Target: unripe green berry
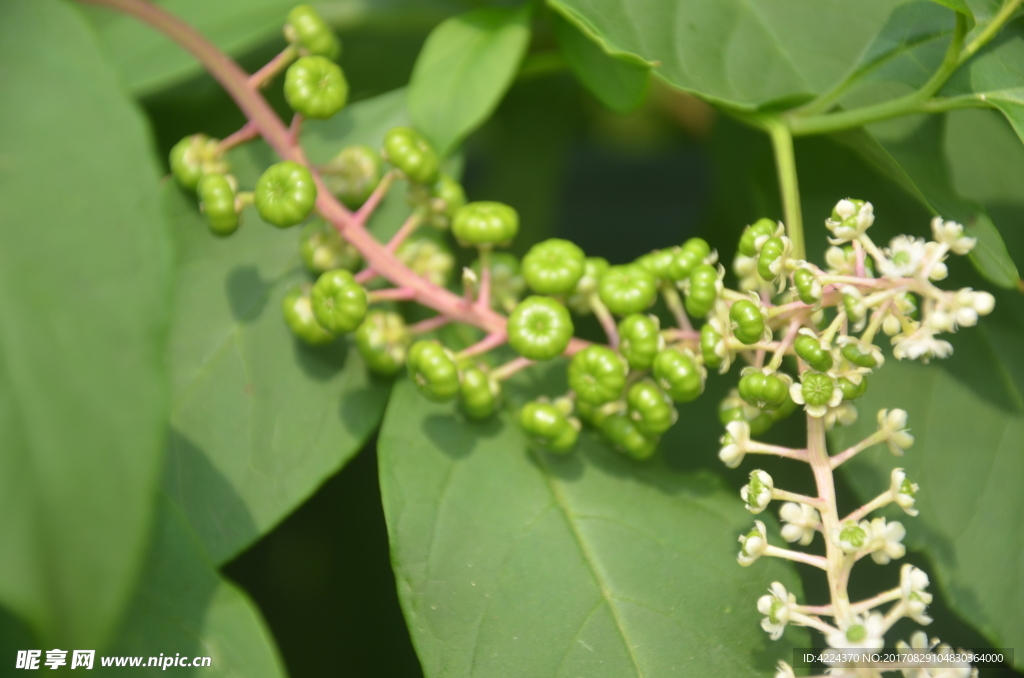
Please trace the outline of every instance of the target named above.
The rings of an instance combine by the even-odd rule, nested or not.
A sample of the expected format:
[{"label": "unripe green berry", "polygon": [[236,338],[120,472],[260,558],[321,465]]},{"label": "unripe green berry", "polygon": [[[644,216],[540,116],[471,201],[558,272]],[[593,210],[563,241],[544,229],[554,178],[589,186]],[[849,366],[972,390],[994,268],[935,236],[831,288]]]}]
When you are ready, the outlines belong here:
[{"label": "unripe green berry", "polygon": [[334,60],[340,55],[341,48],[340,43],[330,27],[316,11],[308,5],[298,5],[289,12],[284,30],[286,39],[300,48],[305,53],[322,56]]},{"label": "unripe green berry", "polygon": [[652,368],[653,374],[660,387],[665,390],[674,401],[684,403],[695,400],[704,390],[704,375],[689,354],[674,348],[669,348],[658,353],[653,362]]},{"label": "unripe green berry", "polygon": [[599,298],[611,312],[620,315],[635,313],[645,310],[655,302],[658,294],[658,283],[654,275],[638,264],[610,266],[601,276],[598,286]]},{"label": "unripe green berry", "polygon": [[569,386],[576,393],[577,401],[599,406],[620,397],[625,386],[628,369],[627,363],[614,351],[602,345],[591,345],[574,355],[569,365],[567,372]]},{"label": "unripe green berry", "polygon": [[549,297],[531,296],[522,301],[512,312],[507,323],[507,331],[510,345],[521,355],[529,359],[539,361],[552,359],[565,351],[574,333],[574,327],[568,310],[557,301]]},{"label": "unripe green berry", "polygon": [[[520,272],[520,265],[518,260],[514,255],[502,252],[493,252],[490,256],[491,282],[491,304],[494,308],[511,312],[518,303],[526,287],[526,283]],[[481,273],[481,266],[480,259],[475,259],[470,268],[478,277]]]},{"label": "unripe green berry", "polygon": [[718,295],[718,272],[712,265],[702,264],[694,268],[689,278],[689,290],[686,296],[685,304],[687,312],[693,317],[698,318],[706,317],[712,310]]},{"label": "unripe green berry", "polygon": [[190,190],[195,190],[203,174],[210,172],[214,173],[225,174],[229,171],[228,165],[224,159],[217,139],[211,138],[204,134],[195,134],[183,138],[172,149],[169,155],[169,162],[172,173],[179,185]]},{"label": "unripe green berry", "polygon": [[613,446],[638,460],[644,460],[652,456],[657,448],[658,440],[650,438],[642,434],[632,419],[625,414],[611,414],[600,423],[600,431]]},{"label": "unripe green berry", "polygon": [[396,256],[404,265],[420,276],[425,278],[435,285],[442,287],[447,286],[455,263],[455,257],[446,243],[425,233],[416,233],[411,237],[405,240],[397,249]]},{"label": "unripe green berry", "polygon": [[842,356],[851,363],[859,367],[874,368],[877,364],[876,359],[872,353],[864,353],[857,344],[850,343],[844,346],[841,350]]},{"label": "unripe green berry", "polygon": [[439,402],[450,400],[458,394],[460,386],[458,369],[450,353],[436,341],[422,340],[413,344],[407,353],[406,362],[410,379],[424,396],[431,400]]},{"label": "unripe green berry", "polygon": [[322,220],[315,220],[304,228],[299,246],[300,254],[307,269],[312,273],[320,274],[333,269],[342,268],[352,271],[356,270],[362,261],[358,252],[353,246],[343,239],[335,228]]},{"label": "unripe green berry", "polygon": [[402,317],[397,313],[380,310],[371,310],[367,314],[363,322],[357,329],[354,336],[360,354],[371,371],[386,376],[392,376],[398,373],[404,365],[406,353],[412,339]]},{"label": "unripe green berry", "polygon": [[442,172],[437,180],[430,189],[427,202],[428,224],[438,228],[446,228],[450,226],[452,219],[457,211],[466,204],[466,198],[464,190],[461,184],[447,174]]},{"label": "unripe green berry", "polygon": [[522,259],[522,273],[528,285],[535,291],[542,294],[559,295],[571,292],[583,275],[585,268],[585,254],[578,246],[567,240],[553,238],[534,245]]},{"label": "unripe green berry", "polygon": [[592,311],[591,304],[591,295],[597,292],[600,278],[609,267],[608,261],[600,257],[588,257],[585,261],[584,274],[579,280],[571,295],[566,300],[567,305],[576,313],[580,315],[587,315]]},{"label": "unripe green berry", "polygon": [[701,351],[705,366],[712,369],[717,369],[723,364],[724,360],[723,356],[719,355],[718,350],[723,341],[722,337],[714,328],[710,323],[706,323],[701,329],[700,345]]},{"label": "unripe green berry", "polygon": [[850,380],[844,377],[838,378],[838,384],[843,393],[844,400],[853,400],[861,397],[867,392],[868,381],[866,377],[862,375],[860,382],[856,385]]},{"label": "unripe green berry", "polygon": [[822,406],[828,404],[834,394],[835,384],[833,379],[826,374],[817,372],[807,372],[802,375],[801,393],[806,404],[810,406]]},{"label": "unripe green berry", "polygon": [[668,267],[668,277],[673,280],[678,281],[688,278],[696,267],[702,264],[710,254],[710,245],[702,238],[697,237],[687,240],[675,253]]},{"label": "unripe green berry", "polygon": [[771,237],[777,228],[776,222],[766,218],[762,218],[746,228],[741,237],[738,248],[739,252],[745,256],[749,257],[753,257],[758,254],[757,239],[762,237],[766,238]]},{"label": "unripe green berry", "polygon": [[381,180],[382,173],[381,160],[376,150],[366,145],[352,145],[344,148],[333,158],[321,168],[322,178],[329,191],[336,196],[350,209],[357,209],[364,204]]},{"label": "unripe green berry", "polygon": [[387,132],[384,139],[384,153],[386,160],[405,174],[411,181],[422,184],[433,184],[438,178],[440,166],[440,159],[431,145],[415,130],[405,127],[396,127]]},{"label": "unripe green berry", "polygon": [[677,419],[678,415],[671,398],[655,383],[649,380],[643,380],[632,385],[628,391],[626,399],[629,415],[641,433],[649,437],[655,437],[661,435],[671,427]]},{"label": "unripe green berry", "polygon": [[202,176],[197,187],[197,195],[200,201],[200,206],[211,232],[219,236],[227,236],[233,234],[239,226],[239,217],[235,204],[235,191],[229,180],[224,176],[218,173],[207,173]]},{"label": "unripe green berry", "polygon": [[567,452],[574,446],[578,435],[578,430],[557,407],[549,403],[535,401],[526,404],[520,412],[520,425],[538,446],[553,452]]},{"label": "unripe green berry", "polygon": [[334,334],[341,334],[353,331],[362,323],[366,315],[368,302],[366,290],[355,281],[351,273],[343,269],[335,269],[322,274],[313,286],[311,296],[314,314],[318,322],[326,329]]},{"label": "unripe green berry", "polygon": [[519,218],[516,209],[502,203],[486,201],[468,203],[457,210],[452,220],[452,233],[463,246],[494,246],[508,244],[519,231]]},{"label": "unripe green berry", "polygon": [[489,418],[497,409],[498,399],[501,391],[499,382],[492,380],[483,371],[476,367],[468,367],[462,371],[460,385],[460,404],[463,410],[470,418],[479,420]]},{"label": "unripe green berry", "polygon": [[807,268],[799,268],[794,273],[794,281],[799,297],[804,303],[812,305],[818,303],[821,299],[821,286],[813,272]]},{"label": "unripe green berry", "polygon": [[300,223],[306,219],[312,211],[317,195],[317,190],[311,174],[307,168],[293,161],[284,161],[271,166],[258,178],[254,194],[254,200],[257,210],[264,221],[281,228],[286,228]]},{"label": "unripe green berry", "polygon": [[765,329],[765,325],[759,307],[749,300],[743,299],[735,301],[730,309],[730,319],[733,324],[733,332],[735,337],[743,343],[748,345],[756,343],[761,340]]},{"label": "unripe green berry", "polygon": [[803,334],[799,334],[794,342],[794,349],[797,355],[805,361],[810,366],[814,369],[823,372],[827,371],[832,368],[834,361],[831,352],[822,348],[819,340],[815,337]]},{"label": "unripe green berry", "polygon": [[655,357],[664,346],[664,340],[661,336],[659,322],[656,317],[637,313],[628,316],[619,323],[618,328],[620,340],[619,349],[632,368],[640,370],[650,368],[653,363]]},{"label": "unripe green berry", "polygon": [[340,111],[347,104],[348,84],[340,67],[334,62],[323,56],[307,56],[299,59],[288,68],[285,78],[284,91],[287,102],[295,111],[310,119],[328,119]]},{"label": "unripe green berry", "polygon": [[662,279],[668,279],[670,266],[675,256],[675,251],[671,249],[662,249],[653,251],[637,259],[635,263],[641,266],[650,272],[655,278]]},{"label": "unripe green berry", "polygon": [[796,403],[787,394],[787,397],[781,406],[769,412],[772,422],[778,422],[790,416],[798,407]]},{"label": "unripe green berry", "polygon": [[779,237],[771,237],[764,242],[759,253],[757,268],[759,276],[766,281],[772,281],[777,277],[770,269],[771,265],[781,257],[785,249],[784,241]]},{"label": "unripe green berry", "polygon": [[309,293],[300,289],[294,289],[287,293],[282,302],[282,311],[287,325],[294,335],[306,343],[312,345],[322,345],[334,341],[334,336],[319,324],[314,315]]},{"label": "unripe green berry", "polygon": [[753,406],[764,409],[774,409],[782,405],[788,396],[789,386],[784,380],[773,374],[767,375],[759,371],[746,373],[740,380],[738,387],[741,398]]}]

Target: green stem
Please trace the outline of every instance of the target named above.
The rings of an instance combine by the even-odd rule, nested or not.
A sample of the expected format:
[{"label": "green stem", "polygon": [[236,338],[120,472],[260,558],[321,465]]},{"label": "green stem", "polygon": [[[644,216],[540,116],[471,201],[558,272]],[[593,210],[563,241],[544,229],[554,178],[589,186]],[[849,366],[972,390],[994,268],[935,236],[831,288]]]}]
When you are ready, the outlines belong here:
[{"label": "green stem", "polygon": [[978,35],[963,49],[958,64],[961,64],[971,57],[994,37],[999,31],[1011,18],[1014,13],[1020,6],[1024,0],[1009,0]]},{"label": "green stem", "polygon": [[774,150],[783,206],[787,234],[793,245],[793,257],[797,259],[806,259],[806,252],[798,183],[792,135],[785,123],[777,118],[766,118],[763,123],[770,135]]}]

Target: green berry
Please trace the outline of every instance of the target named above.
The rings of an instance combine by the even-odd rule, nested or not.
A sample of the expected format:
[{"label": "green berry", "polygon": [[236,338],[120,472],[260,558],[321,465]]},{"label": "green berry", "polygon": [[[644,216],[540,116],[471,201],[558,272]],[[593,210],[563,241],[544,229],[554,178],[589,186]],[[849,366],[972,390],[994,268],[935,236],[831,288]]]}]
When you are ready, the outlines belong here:
[{"label": "green berry", "polygon": [[257,180],[254,196],[255,205],[262,219],[271,224],[281,228],[286,228],[300,223],[306,219],[312,211],[317,195],[317,190],[311,174],[307,168],[293,161],[285,161],[270,166]]},{"label": "green berry", "polygon": [[866,393],[868,384],[867,378],[863,376],[863,374],[859,384],[855,384],[849,379],[842,377],[838,379],[838,384],[843,393],[844,400],[853,400],[861,397]]},{"label": "green berry", "polygon": [[452,219],[457,211],[466,204],[466,198],[463,186],[446,173],[441,173],[438,179],[430,189],[427,198],[428,223],[438,228],[447,228],[450,224]]},{"label": "green berry", "polygon": [[826,374],[818,372],[806,372],[802,377],[801,393],[806,404],[810,406],[819,406],[826,405],[831,399],[834,393],[835,385],[833,379]]},{"label": "green berry", "polygon": [[442,287],[447,286],[455,263],[455,257],[446,243],[425,233],[416,233],[401,244],[396,252],[396,257],[407,267],[420,276],[425,278],[435,285]]},{"label": "green berry", "polygon": [[832,353],[822,348],[819,340],[815,337],[803,334],[799,334],[794,342],[794,349],[797,355],[805,361],[809,366],[818,371],[823,372],[827,371],[832,368],[834,362]]},{"label": "green berry", "polygon": [[696,399],[704,390],[704,376],[702,370],[697,366],[689,352],[683,352],[674,348],[669,348],[658,353],[653,362],[652,369],[654,377],[661,388],[665,390],[674,401],[682,403],[690,402]]},{"label": "green berry", "polygon": [[796,410],[798,406],[788,395],[783,404],[776,409],[767,413],[771,416],[772,422],[778,422],[788,417]]},{"label": "green berry", "polygon": [[640,370],[650,368],[653,363],[655,357],[665,344],[660,332],[659,320],[654,316],[639,314],[632,314],[623,319],[618,326],[620,340],[619,349],[632,368]]},{"label": "green berry", "polygon": [[450,353],[436,341],[422,340],[413,344],[407,353],[406,362],[410,379],[421,393],[430,400],[441,402],[453,399],[459,393],[460,387],[458,370],[454,360]]},{"label": "green berry", "polygon": [[707,316],[711,311],[717,298],[719,281],[718,272],[712,265],[702,264],[694,268],[689,277],[689,290],[686,296],[685,304],[687,312],[695,318],[702,318]]},{"label": "green berry", "polygon": [[760,435],[768,431],[774,422],[773,413],[766,412],[756,407],[746,404],[739,396],[735,389],[719,405],[719,419],[724,426],[732,421],[746,421],[750,427],[751,434],[755,436]]},{"label": "green berry", "polygon": [[380,310],[371,310],[357,329],[354,336],[360,354],[371,371],[386,376],[392,376],[398,373],[402,368],[411,339],[403,318],[397,313]]},{"label": "green berry", "polygon": [[714,328],[710,323],[706,323],[701,329],[700,347],[705,366],[712,369],[717,369],[723,364],[724,358],[718,353],[718,349],[722,344],[723,340],[721,335]]},{"label": "green berry", "polygon": [[190,190],[195,190],[202,176],[208,172],[224,174],[228,173],[228,167],[219,150],[218,141],[203,134],[196,134],[182,138],[172,149],[169,155],[169,162],[172,173],[176,180],[181,186]]},{"label": "green berry", "polygon": [[522,273],[528,285],[535,291],[542,294],[559,295],[569,293],[574,289],[585,270],[585,254],[578,246],[567,240],[552,238],[534,245],[522,259]]},{"label": "green berry", "polygon": [[483,371],[476,367],[468,367],[462,371],[460,385],[460,404],[464,412],[472,419],[485,419],[493,415],[497,408],[498,400],[501,391],[499,382],[492,380]]},{"label": "green berry", "polygon": [[771,237],[764,242],[759,253],[757,268],[759,276],[766,281],[771,281],[778,277],[771,270],[771,265],[777,261],[783,254],[785,249],[784,241],[779,237]]},{"label": "green berry", "polygon": [[344,148],[333,158],[321,168],[322,178],[329,191],[336,196],[351,209],[358,209],[370,196],[380,182],[382,174],[381,160],[378,153],[372,147],[365,145],[352,145]]},{"label": "green berry", "polygon": [[314,314],[318,322],[329,331],[335,334],[341,334],[353,331],[362,323],[366,315],[368,302],[366,290],[355,281],[351,273],[343,269],[335,269],[322,274],[313,286],[311,296]]},{"label": "green berry", "polygon": [[358,252],[353,246],[343,239],[335,228],[322,220],[317,219],[308,224],[303,230],[299,247],[301,258],[309,271],[318,275],[332,269],[343,268],[352,271],[356,270],[362,261]]},{"label": "green berry", "polygon": [[529,359],[539,361],[548,360],[556,357],[565,351],[574,333],[574,327],[568,311],[561,303],[549,297],[531,296],[520,302],[509,316],[507,331],[510,345],[521,355]]},{"label": "green berry", "polygon": [[573,356],[567,372],[569,386],[576,393],[577,401],[599,406],[620,397],[625,386],[628,367],[619,354],[609,348],[598,345],[591,345]]},{"label": "green berry", "polygon": [[520,423],[522,427],[538,446],[553,452],[566,452],[572,449],[578,437],[578,430],[568,418],[554,405],[542,402],[530,402],[525,405],[520,412]]},{"label": "green berry", "polygon": [[383,146],[386,159],[394,166],[404,173],[411,181],[422,184],[432,184],[438,179],[440,164],[440,160],[436,152],[426,139],[413,129],[405,127],[397,127],[391,129],[386,133]]},{"label": "green berry", "polygon": [[794,282],[800,299],[805,303],[811,305],[818,303],[821,299],[821,286],[813,272],[807,268],[798,268],[794,273]]},{"label": "green berry", "polygon": [[758,253],[757,242],[759,238],[770,238],[777,228],[776,222],[766,218],[762,218],[744,230],[739,243],[738,249],[741,254],[748,257],[753,257]]},{"label": "green berry", "polygon": [[601,276],[598,285],[599,298],[611,312],[620,315],[627,315],[645,310],[656,301],[658,290],[657,279],[648,270],[637,264],[610,266]]},{"label": "green berry", "polygon": [[650,438],[642,434],[632,419],[624,414],[611,414],[600,423],[600,431],[613,446],[638,460],[643,460],[652,456],[657,448],[658,440]]},{"label": "green berry", "polygon": [[465,246],[494,246],[508,244],[517,234],[519,226],[519,217],[515,209],[502,203],[486,201],[479,201],[464,205],[456,211],[452,221],[452,232],[456,239]]},{"label": "green berry", "polygon": [[323,56],[306,56],[300,58],[288,68],[285,78],[284,91],[287,102],[295,111],[310,119],[328,119],[340,111],[347,104],[348,92],[348,84],[340,67],[334,62]]},{"label": "green berry", "polygon": [[298,5],[289,12],[284,30],[285,36],[291,43],[300,47],[305,53],[322,56],[334,60],[340,55],[341,47],[340,43],[330,27],[316,11],[308,5]]},{"label": "green berry", "polygon": [[235,204],[235,192],[231,183],[224,175],[217,173],[206,173],[200,180],[197,187],[197,194],[200,201],[200,205],[211,231],[218,236],[228,236],[235,232],[239,225],[239,216]]},{"label": "green berry", "polygon": [[656,437],[667,431],[677,421],[678,415],[671,398],[655,382],[648,380],[644,380],[631,385],[626,398],[629,415],[634,422],[638,430],[647,437]]},{"label": "green berry", "polygon": [[287,325],[294,335],[306,343],[312,345],[321,345],[329,343],[334,340],[334,336],[318,323],[313,312],[310,296],[308,292],[301,289],[294,289],[286,294],[282,302],[282,311]]},{"label": "green berry", "polygon": [[[491,303],[494,308],[510,312],[518,303],[527,284],[520,273],[520,265],[518,259],[513,255],[501,252],[493,252],[490,256],[491,282]],[[479,258],[471,264],[471,269],[479,276],[481,272],[481,264]]]},{"label": "green berry", "polygon": [[572,293],[566,300],[567,305],[576,313],[580,315],[588,315],[591,311],[591,295],[597,292],[600,278],[609,267],[608,261],[600,257],[588,257],[585,261],[584,273],[577,283]]},{"label": "green berry", "polygon": [[669,264],[667,277],[676,281],[687,279],[698,265],[702,264],[710,254],[710,245],[703,239],[698,237],[689,239],[677,250]]},{"label": "green berry", "polygon": [[774,409],[782,405],[788,396],[789,386],[784,380],[774,374],[767,375],[759,371],[746,373],[739,381],[739,394],[742,399],[753,406],[764,409]]},{"label": "green berry", "polygon": [[635,263],[641,266],[650,272],[655,278],[662,279],[669,279],[669,270],[676,253],[673,249],[662,249],[653,251],[637,259]]},{"label": "green berry", "polygon": [[765,329],[764,321],[758,306],[749,300],[742,299],[733,303],[730,309],[730,319],[733,324],[733,333],[738,340],[747,345],[754,344],[761,340]]},{"label": "green berry", "polygon": [[[864,353],[857,344],[850,343],[844,346],[841,350],[842,356],[851,363],[859,367],[874,368],[877,364],[876,357],[870,352]],[[826,371],[825,369],[815,368],[821,371]]]}]

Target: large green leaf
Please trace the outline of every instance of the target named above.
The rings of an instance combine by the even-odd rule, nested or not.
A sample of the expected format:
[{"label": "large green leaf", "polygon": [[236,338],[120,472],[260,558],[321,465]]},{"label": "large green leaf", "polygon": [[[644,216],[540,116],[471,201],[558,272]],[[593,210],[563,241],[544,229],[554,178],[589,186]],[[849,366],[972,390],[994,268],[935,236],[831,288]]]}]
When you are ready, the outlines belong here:
[{"label": "large green leaf", "polygon": [[549,0],[551,4],[586,31],[603,39],[610,50],[632,53],[648,61],[661,62],[657,72],[671,84],[727,106],[749,110],[769,102],[804,99],[826,91],[847,74],[901,0],[864,0],[854,3],[832,0],[808,3],[798,0],[613,0]]},{"label": "large green leaf", "polygon": [[530,6],[526,4],[515,8],[483,8],[448,19],[431,32],[417,60],[409,87],[409,110],[413,122],[434,144],[441,153],[448,153],[468,134],[485,121],[495,109],[513,80],[530,40]]},{"label": "large green leaf", "polygon": [[[849,465],[848,477],[864,501],[887,489],[889,470],[895,466],[905,467],[911,480],[920,484],[919,517],[900,519],[908,529],[908,543],[930,555],[937,578],[957,612],[983,632],[996,647],[1015,647],[1024,643],[1024,548],[1024,497],[1018,489],[1024,484],[1024,363],[1020,358],[1020,338],[1024,328],[1024,304],[1017,292],[1000,293],[995,312],[977,328],[963,329],[956,337],[954,354],[940,367],[889,361],[873,380],[867,395],[857,404],[862,416],[854,428],[838,430],[835,436],[840,448],[852,444],[875,429],[875,410],[896,407],[906,409],[916,442],[902,459],[894,459],[883,446],[862,453]],[[1024,666],[1018,657],[1017,668]]]},{"label": "large green leaf", "polygon": [[[89,15],[96,27],[107,52],[128,87],[137,94],[150,94],[201,72],[200,64],[184,50],[162,34],[133,18],[103,9],[90,9]],[[280,37],[287,12],[299,2],[294,0],[161,0],[158,4],[195,27],[222,50],[237,56]],[[468,3],[463,0],[324,0],[312,3],[333,26],[341,30],[369,25],[430,27],[450,14],[463,10]]]},{"label": "large green leaf", "polygon": [[651,70],[650,65],[616,55],[609,54],[599,42],[587,35],[575,25],[556,13],[552,13],[552,23],[561,51],[569,65],[586,88],[608,107],[619,112],[626,112],[639,106],[648,90]]},{"label": "large green leaf", "polygon": [[[799,629],[774,645],[760,629],[754,603],[773,579],[800,591],[792,569],[777,562],[760,562],[747,570],[736,565],[736,535],[750,529],[752,518],[717,478],[706,472],[684,475],[669,471],[661,462],[633,463],[584,432],[574,453],[562,458],[532,451],[510,412],[483,424],[465,422],[451,406],[428,403],[405,381],[396,384],[379,440],[381,487],[401,602],[426,675],[430,678],[457,676],[661,676],[673,674],[729,677],[767,674],[792,645],[809,642]],[[551,383],[529,382],[528,391]],[[550,373],[565,369],[559,362]]]},{"label": "large green leaf", "polygon": [[[167,667],[147,667],[150,657],[183,655],[191,661],[201,657],[210,657],[212,661],[209,667],[173,667],[177,674],[202,676],[243,676],[255,678],[283,678],[286,674],[269,632],[255,606],[241,590],[220,577],[180,510],[165,497],[160,503],[154,542],[144,572],[117,639],[103,656],[142,658],[141,667],[132,675],[161,676]],[[103,674],[123,675],[125,667],[104,669],[98,656],[94,666]]]},{"label": "large green leaf", "polygon": [[162,360],[170,296],[170,241],[159,209],[157,172],[144,119],[121,92],[88,27],[75,10],[53,0],[14,0],[0,4],[0,75],[6,103],[0,110],[0,286],[0,600],[29,623],[40,639],[86,647],[102,643],[122,611],[142,559],[161,462],[168,386]]}]

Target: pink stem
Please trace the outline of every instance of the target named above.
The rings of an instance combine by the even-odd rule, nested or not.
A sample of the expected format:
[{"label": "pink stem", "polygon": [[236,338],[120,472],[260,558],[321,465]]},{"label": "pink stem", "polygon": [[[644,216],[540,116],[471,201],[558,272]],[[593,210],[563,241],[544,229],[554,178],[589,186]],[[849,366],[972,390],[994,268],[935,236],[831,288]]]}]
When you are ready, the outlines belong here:
[{"label": "pink stem", "polygon": [[289,129],[289,134],[294,144],[298,143],[304,118],[300,113],[294,113]]},{"label": "pink stem", "polygon": [[219,142],[218,147],[219,152],[225,152],[240,145],[258,137],[259,132],[255,125],[250,122],[246,122],[241,128]]},{"label": "pink stem", "polygon": [[[396,286],[413,290],[418,301],[455,321],[479,327],[489,333],[504,331],[507,319],[487,307],[467,306],[460,297],[417,275],[374,239],[364,226],[365,219],[374,209],[367,203],[355,216],[329,192],[303,151],[291,138],[288,130],[257,89],[250,84],[249,77],[238,65],[189,25],[157,5],[139,0],[79,0],[80,2],[113,8],[134,16],[163,33],[189,51],[224,88],[265,140],[282,159],[294,161],[311,169],[318,191],[316,205],[321,216],[335,226],[363,257],[369,267],[377,271]],[[565,353],[570,356],[587,346],[589,342],[573,337]]]},{"label": "pink stem", "polygon": [[470,357],[485,353],[504,344],[507,340],[507,335],[503,332],[488,335],[476,343],[459,352],[458,357]]},{"label": "pink stem", "polygon": [[366,268],[354,275],[355,281],[362,285],[372,280],[378,276],[378,274],[373,268]]},{"label": "pink stem", "polygon": [[491,373],[492,378],[499,381],[506,379],[518,372],[532,365],[533,361],[521,356],[520,356],[494,369]]},{"label": "pink stem", "polygon": [[[295,58],[296,54],[294,47],[288,46],[255,73],[250,76],[248,80],[249,86],[253,88],[259,88],[264,86],[276,75],[282,70]],[[111,4],[107,2],[100,2],[99,4]],[[93,0],[84,0],[88,2]]]},{"label": "pink stem", "polygon": [[477,297],[476,306],[489,309],[490,305],[491,275],[491,268],[489,264],[483,265],[483,258],[481,258],[481,270],[479,290]]},{"label": "pink stem", "polygon": [[370,291],[368,295],[370,302],[384,301],[387,300],[404,301],[416,299],[416,291],[408,288],[389,288],[386,289]]},{"label": "pink stem", "polygon": [[420,216],[414,212],[405,221],[399,229],[386,245],[386,249],[390,252],[395,252],[397,249],[407,238],[411,234],[417,229],[420,224],[421,220]]},{"label": "pink stem", "polygon": [[370,196],[360,208],[355,215],[355,219],[361,223],[365,223],[376,209],[387,193],[393,181],[395,176],[392,172],[388,172],[382,178]]},{"label": "pink stem", "polygon": [[407,328],[410,333],[414,335],[426,333],[432,331],[450,323],[451,319],[442,315],[437,315],[411,325]]}]

